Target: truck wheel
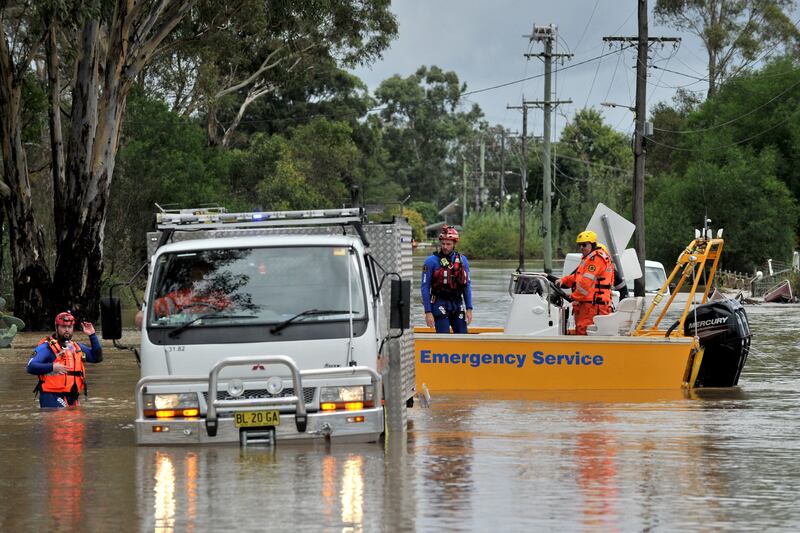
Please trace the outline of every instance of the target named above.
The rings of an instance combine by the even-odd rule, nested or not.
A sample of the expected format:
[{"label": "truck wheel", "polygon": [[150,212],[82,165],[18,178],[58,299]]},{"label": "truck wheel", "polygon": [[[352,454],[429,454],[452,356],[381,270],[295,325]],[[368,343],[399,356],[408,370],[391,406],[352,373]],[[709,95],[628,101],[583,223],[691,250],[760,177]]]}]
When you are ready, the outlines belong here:
[{"label": "truck wheel", "polygon": [[414,404],[414,398],[413,396],[409,398],[408,398],[406,402],[407,409],[408,408],[413,408]]}]

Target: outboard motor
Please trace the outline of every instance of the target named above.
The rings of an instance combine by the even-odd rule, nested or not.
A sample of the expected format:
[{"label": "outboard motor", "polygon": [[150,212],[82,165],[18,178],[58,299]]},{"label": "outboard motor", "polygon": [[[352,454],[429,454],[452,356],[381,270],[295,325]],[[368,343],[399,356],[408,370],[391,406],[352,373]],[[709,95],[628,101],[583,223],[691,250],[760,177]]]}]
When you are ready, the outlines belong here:
[{"label": "outboard motor", "polygon": [[703,360],[694,387],[729,387],[737,385],[740,374],[748,356],[751,339],[751,334],[745,310],[737,300],[725,299],[697,306],[696,311],[689,314],[684,325],[684,335],[691,337],[697,335],[704,350]]}]

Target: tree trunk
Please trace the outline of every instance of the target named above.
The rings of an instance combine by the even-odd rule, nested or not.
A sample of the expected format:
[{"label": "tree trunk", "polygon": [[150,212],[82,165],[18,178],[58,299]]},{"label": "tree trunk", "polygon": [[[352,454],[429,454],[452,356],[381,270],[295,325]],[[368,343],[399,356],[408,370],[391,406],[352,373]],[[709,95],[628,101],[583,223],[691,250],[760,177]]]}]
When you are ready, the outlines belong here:
[{"label": "tree trunk", "polygon": [[207,143],[209,147],[216,147],[220,145],[221,141],[219,135],[217,117],[217,106],[215,100],[208,104],[207,113]]},{"label": "tree trunk", "polygon": [[[48,108],[51,151],[51,164],[54,193],[57,197],[63,193],[65,176],[62,123],[61,118],[60,77],[60,62],[57,47],[57,28],[54,23],[50,28],[46,45],[47,75],[48,79],[50,104]],[[54,201],[54,205],[61,205],[60,201]],[[58,221],[63,224],[63,219]]]},{"label": "tree trunk", "polygon": [[59,307],[72,309],[84,320],[95,320],[98,316],[103,268],[103,245],[107,208],[127,96],[139,73],[156,52],[160,44],[192,7],[193,1],[155,3],[146,7],[144,3],[131,0],[117,0],[111,20],[102,26],[106,30],[101,37],[99,20],[87,20],[81,34],[81,48],[72,95],[72,118],[68,145],[65,178],[55,198],[57,229],[57,255],[53,286],[53,300]]},{"label": "tree trunk", "polygon": [[713,97],[716,93],[717,77],[717,54],[709,49],[708,52],[708,85],[707,98],[709,99]]},{"label": "tree trunk", "polygon": [[29,177],[26,156],[22,143],[21,118],[21,87],[16,81],[8,57],[3,54],[0,76],[0,144],[2,148],[4,179],[10,190],[9,196],[4,199],[5,209],[8,216],[9,238],[14,289],[14,314],[35,330],[49,327],[51,311],[48,305],[47,295],[50,287],[50,274],[44,259],[44,238],[41,230],[34,221]]}]

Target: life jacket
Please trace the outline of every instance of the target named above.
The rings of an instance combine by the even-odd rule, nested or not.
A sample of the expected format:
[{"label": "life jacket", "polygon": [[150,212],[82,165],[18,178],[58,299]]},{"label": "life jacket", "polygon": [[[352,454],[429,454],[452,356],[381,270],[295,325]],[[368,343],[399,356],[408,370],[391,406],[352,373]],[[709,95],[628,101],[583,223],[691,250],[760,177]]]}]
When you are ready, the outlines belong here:
[{"label": "life jacket", "polygon": [[431,295],[448,299],[460,297],[469,280],[469,276],[460,254],[454,251],[454,257],[452,261],[445,255],[438,251],[435,255],[439,258],[439,267],[433,271],[431,279]]},{"label": "life jacket", "polygon": [[39,382],[33,392],[69,393],[76,396],[81,392],[87,393],[84,361],[85,355],[82,351],[79,344],[70,340],[63,349],[55,337],[51,336],[41,339],[38,345],[47,344],[55,356],[54,363],[65,364],[68,368],[67,373],[59,375],[51,374],[38,376]]},{"label": "life jacket", "polygon": [[[595,256],[603,259],[606,264],[605,268],[598,272],[594,273],[595,280],[594,285],[594,294],[592,302],[596,305],[611,305],[612,301],[612,292],[614,277],[614,273],[613,264],[608,254],[599,248],[592,251],[586,258],[587,263]],[[584,272],[584,277],[594,277],[590,273]]]}]

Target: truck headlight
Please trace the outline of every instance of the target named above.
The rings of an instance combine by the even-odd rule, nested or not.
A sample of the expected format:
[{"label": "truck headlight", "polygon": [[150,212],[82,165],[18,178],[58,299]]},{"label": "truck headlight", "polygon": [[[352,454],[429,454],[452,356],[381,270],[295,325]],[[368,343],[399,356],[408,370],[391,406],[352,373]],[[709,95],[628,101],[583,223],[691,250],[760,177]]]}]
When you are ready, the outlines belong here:
[{"label": "truck headlight", "polygon": [[199,402],[197,393],[176,393],[172,394],[143,394],[143,409],[145,418],[163,418],[186,417],[195,417],[199,415]]},{"label": "truck headlight", "polygon": [[374,385],[359,385],[355,386],[342,386],[320,387],[320,409],[327,411],[340,409],[353,410],[361,409],[374,406]]}]

